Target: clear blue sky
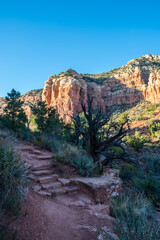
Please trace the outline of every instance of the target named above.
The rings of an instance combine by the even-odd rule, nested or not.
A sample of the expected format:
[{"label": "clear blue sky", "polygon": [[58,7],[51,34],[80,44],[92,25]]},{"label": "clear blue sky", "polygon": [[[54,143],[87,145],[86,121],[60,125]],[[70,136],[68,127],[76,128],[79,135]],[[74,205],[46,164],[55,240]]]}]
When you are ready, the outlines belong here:
[{"label": "clear blue sky", "polygon": [[49,75],[57,74],[69,68],[72,68],[81,73],[94,73],[105,72],[119,66],[126,64],[129,60],[139,57],[148,53],[160,55],[160,0],[145,1],[141,0],[129,1],[99,0],[95,1],[79,0],[75,1],[47,0],[43,1],[39,0],[0,0],[0,96],[5,96],[7,92],[14,88],[23,94],[28,91],[34,89],[42,88]]}]

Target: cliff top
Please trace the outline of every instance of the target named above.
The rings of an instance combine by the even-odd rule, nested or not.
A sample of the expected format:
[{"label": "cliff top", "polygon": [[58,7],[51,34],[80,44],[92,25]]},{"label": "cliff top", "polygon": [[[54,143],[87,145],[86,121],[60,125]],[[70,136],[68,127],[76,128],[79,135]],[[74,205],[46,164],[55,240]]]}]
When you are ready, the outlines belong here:
[{"label": "cliff top", "polygon": [[98,84],[103,84],[104,81],[115,76],[117,74],[133,73],[134,72],[136,67],[137,67],[140,69],[145,71],[146,70],[152,71],[153,70],[160,70],[160,54],[159,56],[157,55],[146,54],[146,55],[140,57],[136,59],[130,60],[127,64],[122,66],[123,67],[116,68],[110,71],[97,74],[81,74],[86,81],[95,82]]},{"label": "cliff top", "polygon": [[160,70],[160,56],[156,55],[147,54],[145,55],[140,57],[136,59],[130,60],[127,64],[122,66],[118,68],[116,68],[107,72],[100,73],[96,74],[91,74],[87,73],[82,74],[78,74],[75,70],[71,69],[66,70],[66,72],[62,72],[59,74],[51,76],[49,78],[50,81],[54,79],[62,80],[63,78],[67,79],[67,77],[72,77],[76,79],[83,79],[88,82],[94,82],[97,84],[102,85],[104,81],[106,81],[111,78],[116,77],[117,74],[120,75],[133,73],[138,70],[144,71],[147,70],[151,71]]}]

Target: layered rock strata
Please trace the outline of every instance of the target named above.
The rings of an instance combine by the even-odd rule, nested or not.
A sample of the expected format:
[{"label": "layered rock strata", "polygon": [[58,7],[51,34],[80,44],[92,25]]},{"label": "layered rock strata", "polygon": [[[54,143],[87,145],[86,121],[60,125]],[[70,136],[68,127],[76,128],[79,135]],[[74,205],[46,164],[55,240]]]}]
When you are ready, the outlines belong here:
[{"label": "layered rock strata", "polygon": [[115,69],[109,72],[100,74],[79,74],[75,71],[71,69],[67,70],[65,73],[61,73],[58,75],[50,76],[48,80],[45,82],[45,86],[43,90],[42,96],[42,100],[46,101],[47,105],[56,108],[59,114],[64,120],[69,121],[71,116],[82,110],[81,109],[81,102],[82,100],[94,97],[93,102],[93,107],[96,108],[100,106],[105,112],[106,106],[111,106],[118,105],[127,104],[131,105],[137,103],[141,100],[145,100],[154,103],[160,102],[160,56],[152,55],[149,54],[137,59],[129,61],[127,65],[122,66],[121,68]]}]

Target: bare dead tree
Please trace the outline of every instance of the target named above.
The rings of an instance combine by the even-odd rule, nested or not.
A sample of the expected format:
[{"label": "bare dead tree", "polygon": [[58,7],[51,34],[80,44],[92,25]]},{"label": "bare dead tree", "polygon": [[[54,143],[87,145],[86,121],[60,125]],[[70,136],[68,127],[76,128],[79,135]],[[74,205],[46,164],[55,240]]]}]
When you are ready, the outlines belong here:
[{"label": "bare dead tree", "polygon": [[[100,164],[102,154],[103,156],[103,160],[106,161],[110,158],[114,158],[118,156],[117,155],[109,153],[108,149],[112,146],[123,148],[121,145],[122,139],[126,134],[129,130],[128,118],[122,123],[121,124],[113,123],[109,120],[111,120],[112,113],[110,112],[107,114],[102,113],[102,109],[100,107],[99,110],[94,110],[92,106],[93,98],[92,99],[81,101],[82,112],[77,114],[73,119],[74,124],[75,134],[77,136],[77,140],[81,135],[81,139],[82,138],[88,153],[92,157],[95,162],[99,161]],[[84,115],[84,119],[81,118],[81,113],[85,114]]]}]

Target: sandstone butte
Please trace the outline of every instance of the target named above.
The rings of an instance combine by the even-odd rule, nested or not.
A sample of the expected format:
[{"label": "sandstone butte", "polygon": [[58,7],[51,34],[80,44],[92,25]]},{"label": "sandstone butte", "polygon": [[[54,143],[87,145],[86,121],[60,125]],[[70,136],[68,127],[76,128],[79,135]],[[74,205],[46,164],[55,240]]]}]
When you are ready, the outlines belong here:
[{"label": "sandstone butte", "polygon": [[[81,100],[93,97],[93,107],[96,108],[100,106],[105,113],[106,106],[110,107],[112,106],[123,105],[132,106],[142,100],[145,100],[154,103],[160,103],[160,56],[147,54],[139,58],[130,61],[125,65],[105,73],[97,74],[79,74],[75,71],[71,69],[67,70],[65,73],[61,73],[57,75],[50,76],[46,82],[43,90],[35,90],[27,93],[21,97],[24,102],[24,108],[29,118],[32,113],[30,106],[31,103],[35,103],[39,100],[46,101],[47,105],[56,108],[61,118],[62,118],[66,121],[70,121],[70,116],[72,116],[81,110]],[[5,106],[3,97],[0,100],[0,111]]]},{"label": "sandstone butte", "polygon": [[96,74],[79,74],[75,71],[71,69],[67,70],[65,73],[61,73],[57,75],[51,76],[49,78],[45,83],[42,95],[42,100],[46,102],[48,106],[52,106],[56,108],[61,118],[62,118],[66,121],[70,121],[70,116],[72,116],[81,110],[81,100],[90,98],[90,97],[94,96],[93,103],[94,109],[100,106],[105,112],[106,106],[123,105],[121,104],[132,105],[139,102],[139,101],[144,100],[154,103],[160,103],[160,56],[148,54],[137,59],[129,61],[128,64],[121,67],[113,70],[106,73]]}]

